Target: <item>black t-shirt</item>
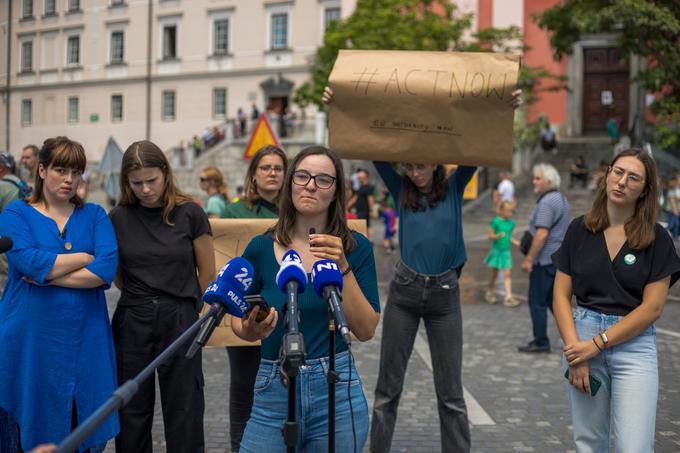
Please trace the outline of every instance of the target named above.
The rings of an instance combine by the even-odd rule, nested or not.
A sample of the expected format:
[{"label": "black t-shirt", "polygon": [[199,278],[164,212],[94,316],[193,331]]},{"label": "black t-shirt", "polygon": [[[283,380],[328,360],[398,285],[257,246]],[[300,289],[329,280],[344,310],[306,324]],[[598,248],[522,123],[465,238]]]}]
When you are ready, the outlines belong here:
[{"label": "black t-shirt", "polygon": [[202,209],[192,201],[175,207],[170,214],[171,226],[163,222],[163,208],[146,208],[138,205],[132,206],[118,206],[109,213],[117,236],[120,268],[122,273],[122,299],[124,304],[131,305],[142,303],[150,297],[160,296],[181,299],[197,299],[200,295],[193,244],[193,240],[205,234],[212,234],[208,218]]},{"label": "black t-shirt", "polygon": [[571,222],[561,246],[552,256],[552,261],[558,270],[571,276],[573,293],[576,297],[578,305],[606,314],[624,316],[641,304],[644,288],[648,284],[671,276],[671,287],[680,276],[680,261],[671,238],[662,226],[656,224],[654,242],[642,250],[632,250],[626,242],[613,260],[610,260],[603,232],[594,234],[586,229],[583,215]]},{"label": "black t-shirt", "polygon": [[362,185],[356,192],[357,198],[356,202],[354,206],[357,216],[362,219],[365,219],[369,217],[369,204],[368,200],[369,196],[374,195],[374,187],[368,184],[366,185]]}]

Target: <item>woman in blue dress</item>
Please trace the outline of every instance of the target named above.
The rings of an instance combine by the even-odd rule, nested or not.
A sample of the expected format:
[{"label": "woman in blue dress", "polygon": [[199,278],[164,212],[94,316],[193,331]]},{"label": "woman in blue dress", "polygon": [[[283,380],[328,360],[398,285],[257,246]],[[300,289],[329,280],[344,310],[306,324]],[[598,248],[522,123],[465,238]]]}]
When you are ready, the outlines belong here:
[{"label": "woman in blue dress", "polygon": [[[11,237],[14,246],[7,254],[9,265],[8,281],[0,305],[0,436],[0,451],[10,453],[28,450],[40,444],[60,441],[104,402],[117,386],[114,348],[104,291],[112,283],[117,267],[117,245],[110,219],[99,205],[83,202],[76,194],[87,161],[82,145],[63,136],[46,140],[39,154],[39,165],[32,197],[26,201],[16,201],[7,206],[0,217],[0,235]],[[119,430],[118,416],[114,415],[105,421],[81,446],[81,451],[99,452]]]}]

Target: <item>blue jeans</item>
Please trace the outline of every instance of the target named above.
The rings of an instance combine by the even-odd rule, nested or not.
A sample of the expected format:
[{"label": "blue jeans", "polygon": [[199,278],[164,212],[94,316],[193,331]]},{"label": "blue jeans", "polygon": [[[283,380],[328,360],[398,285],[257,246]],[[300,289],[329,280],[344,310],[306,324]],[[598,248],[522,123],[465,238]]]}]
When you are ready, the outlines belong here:
[{"label": "blue jeans", "polygon": [[[253,408],[241,442],[240,453],[268,453],[285,452],[286,448],[281,429],[288,416],[288,390],[282,385],[278,363],[271,360],[262,359],[255,383]],[[328,356],[317,359],[308,359],[300,369],[296,382],[297,403],[296,412],[298,427],[297,446],[296,451],[313,453],[327,451],[328,445],[328,386],[326,375],[329,368]],[[351,369],[351,382],[349,378],[349,353],[345,351],[336,355],[335,369],[339,374],[339,381],[336,385],[336,452],[353,452],[352,416],[356,435],[356,452],[362,452],[368,433],[368,407],[361,381],[353,361]],[[350,390],[352,407],[351,412],[348,397],[348,385]]]},{"label": "blue jeans", "polygon": [[[603,383],[595,397],[586,394],[567,383],[570,402],[575,445],[578,453],[609,453],[610,432],[613,432],[617,453],[646,453],[654,451],[655,418],[658,393],[658,372],[655,325],[651,325],[643,333],[628,341],[608,348],[589,361],[591,374]],[[608,315],[577,306],[573,314],[579,340],[588,340],[620,321],[624,316]],[[566,361],[563,357],[563,369],[568,368]]]},{"label": "blue jeans", "polygon": [[471,441],[466,405],[464,401],[462,379],[462,352],[463,347],[462,320],[458,279],[458,271],[450,270],[439,275],[428,276],[415,272],[400,261],[397,265],[393,279],[390,284],[388,300],[384,311],[379,374],[375,392],[370,448],[372,453],[386,453],[390,451],[406,370],[420,323],[420,318],[424,320],[432,362],[433,374],[440,425],[442,452],[466,453],[470,451]]},{"label": "blue jeans", "polygon": [[552,313],[553,293],[553,289],[556,270],[553,264],[545,265],[534,264],[530,273],[528,301],[532,322],[534,340],[531,342],[538,346],[550,346],[550,341],[547,335],[547,314],[548,308]]}]

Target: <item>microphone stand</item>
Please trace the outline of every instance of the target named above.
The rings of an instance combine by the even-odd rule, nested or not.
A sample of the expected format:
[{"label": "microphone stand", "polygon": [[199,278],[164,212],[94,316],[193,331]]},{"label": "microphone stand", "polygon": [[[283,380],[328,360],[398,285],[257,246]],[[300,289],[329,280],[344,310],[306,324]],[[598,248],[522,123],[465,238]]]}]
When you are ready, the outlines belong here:
[{"label": "microphone stand", "polygon": [[174,354],[186,341],[190,339],[193,335],[209,317],[213,316],[218,309],[217,304],[213,304],[209,310],[174,341],[135,377],[116,389],[106,402],[93,413],[67,437],[59,444],[57,453],[70,453],[77,452],[80,446],[98,427],[101,423],[117,410],[126,405],[137,392],[141,384],[154,373],[157,368]]},{"label": "microphone stand", "polygon": [[329,307],[328,313],[329,325],[329,369],[327,373],[328,393],[328,453],[335,453],[335,437],[336,431],[335,427],[336,411],[336,384],[339,380],[339,375],[335,369],[335,324],[333,314]]},{"label": "microphone stand", "polygon": [[286,323],[288,331],[284,336],[281,348],[280,369],[282,383],[288,390],[288,413],[287,420],[282,427],[282,433],[288,453],[295,453],[296,449],[297,437],[296,405],[297,401],[296,394],[296,384],[300,366],[304,364],[305,358],[305,348],[303,335],[299,330],[299,316],[297,298],[298,284],[289,284],[287,290],[287,302],[284,307]]}]

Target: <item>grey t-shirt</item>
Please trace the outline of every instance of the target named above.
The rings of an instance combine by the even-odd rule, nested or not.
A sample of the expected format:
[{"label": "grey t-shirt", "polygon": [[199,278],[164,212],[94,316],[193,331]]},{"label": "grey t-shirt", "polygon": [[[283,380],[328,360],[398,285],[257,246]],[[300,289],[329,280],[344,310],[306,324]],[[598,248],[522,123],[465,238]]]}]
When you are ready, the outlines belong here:
[{"label": "grey t-shirt", "polygon": [[20,180],[16,175],[9,174],[4,177],[0,179],[0,214],[5,206],[15,200],[19,199],[19,186],[16,184],[19,184]]},{"label": "grey t-shirt", "polygon": [[534,257],[534,264],[539,264],[543,266],[552,264],[551,255],[559,249],[570,222],[570,207],[568,202],[564,196],[558,191],[551,191],[543,194],[539,199],[530,217],[529,230],[532,235],[535,235],[537,228],[547,228],[549,233],[544,245],[536,257]]}]

